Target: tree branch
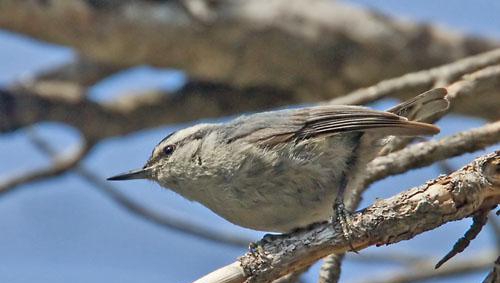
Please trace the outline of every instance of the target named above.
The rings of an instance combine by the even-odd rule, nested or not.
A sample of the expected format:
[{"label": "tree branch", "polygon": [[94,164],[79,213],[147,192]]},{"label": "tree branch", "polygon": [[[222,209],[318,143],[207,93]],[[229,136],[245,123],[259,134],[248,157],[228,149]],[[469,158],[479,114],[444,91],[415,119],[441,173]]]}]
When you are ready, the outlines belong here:
[{"label": "tree branch", "polygon": [[444,81],[449,83],[461,78],[463,76],[489,66],[495,65],[500,63],[500,49],[496,49],[488,52],[458,60],[452,63],[429,69],[406,74],[399,77],[384,80],[372,86],[366,88],[362,88],[340,97],[330,100],[328,103],[343,105],[360,105],[370,103],[386,97],[411,97],[415,93],[421,93],[433,87],[437,82]]},{"label": "tree branch", "polygon": [[153,92],[139,96],[133,96],[123,97],[107,104],[98,103],[87,99],[76,91],[74,95],[61,91],[43,92],[41,88],[31,89],[21,86],[7,90],[0,90],[0,132],[8,132],[42,121],[63,122],[78,129],[84,135],[96,141],[110,137],[124,135],[132,132],[162,125],[190,121],[203,118],[216,117],[257,110],[274,105],[278,102],[288,104],[292,102],[289,93],[276,89],[264,87],[253,87],[237,89],[227,85],[205,82],[190,82],[180,90],[171,94]]},{"label": "tree branch", "polygon": [[[500,49],[468,58],[440,67],[410,74],[394,79],[384,81],[372,87],[360,90],[334,100],[329,103],[351,103],[356,104],[369,102],[390,95],[394,95],[398,92],[407,91],[419,86],[443,84],[450,82],[457,77],[461,79],[449,87],[448,99],[451,103],[452,108],[457,108],[456,104],[476,105],[481,93],[487,90],[495,92],[500,86],[500,65],[487,66],[491,64],[497,64],[500,60]],[[500,142],[500,125],[498,121],[490,127],[485,129],[481,133],[471,132],[465,132],[441,141],[441,154],[432,154],[438,144],[421,144],[422,148],[416,147],[412,148],[410,155],[407,151],[399,152],[386,159],[388,167],[401,167],[401,171],[396,173],[403,173],[416,166],[421,167],[431,164],[437,160],[444,160],[452,155],[458,155],[479,149],[495,143]],[[325,260],[320,272],[320,281],[325,282],[337,282],[339,277],[341,256],[336,255],[330,255]],[[371,183],[385,176],[373,176],[370,172],[371,167],[368,167],[368,173],[362,185],[353,189],[346,202],[346,207],[351,210],[356,209],[360,202],[362,193],[367,189]],[[388,153],[405,147],[413,139],[405,137],[393,137],[380,153],[379,161]],[[475,108],[476,112],[496,113],[492,116],[498,115],[497,109],[500,108],[500,102],[495,95],[488,95],[486,100],[493,99],[489,106]],[[446,114],[447,110],[422,120],[426,122],[433,123]],[[427,161],[420,159],[421,165],[417,165],[420,160],[413,155],[419,155]],[[465,110],[472,114],[475,110],[470,110],[471,106]],[[466,101],[474,98],[474,103],[466,103]],[[369,165],[377,166],[377,159]],[[486,145],[482,145],[482,140],[488,140]],[[400,158],[404,158],[406,162],[400,162]],[[468,135],[468,138],[463,139],[462,135]],[[398,156],[401,154],[407,154],[407,156]],[[328,270],[333,266],[335,270]],[[420,151],[423,147],[427,150]],[[407,164],[414,161],[413,165]],[[488,109],[492,111],[484,111]]]},{"label": "tree branch", "polygon": [[485,252],[471,258],[464,260],[458,260],[443,267],[436,270],[433,265],[433,261],[426,260],[425,262],[421,262],[415,265],[410,268],[398,273],[389,275],[385,277],[372,279],[362,280],[359,282],[366,283],[414,283],[424,281],[431,279],[436,280],[440,278],[446,278],[487,270],[491,265],[495,258],[495,253],[489,252]]},{"label": "tree branch", "polygon": [[399,151],[383,156],[378,157],[368,164],[365,177],[363,188],[367,188],[372,183],[386,177],[406,172],[410,169],[415,169],[430,165],[437,161],[446,159],[466,153],[476,151],[500,142],[500,120],[481,127],[458,133],[454,135],[437,140],[432,140],[411,145]]},{"label": "tree branch", "polygon": [[[319,224],[312,228],[285,235],[275,236],[271,239],[264,239],[260,241],[255,249],[240,258],[238,262],[214,272],[206,277],[199,279],[196,283],[219,282],[261,282],[270,281],[299,268],[306,266],[325,256],[334,253],[343,253],[350,249],[351,244],[358,250],[365,248],[371,245],[386,245],[410,239],[419,234],[437,227],[451,221],[459,220],[472,215],[477,211],[500,203],[500,152],[496,152],[477,159],[461,169],[447,176],[442,176],[419,187],[408,190],[388,199],[378,201],[371,206],[354,215],[351,228],[355,233],[351,243],[347,242],[338,224],[332,225],[328,223]],[[226,281],[213,281],[214,278],[231,278]]]},{"label": "tree branch", "polygon": [[497,42],[461,35],[426,25],[398,21],[377,13],[353,7],[339,1],[318,0],[313,2],[296,0],[211,1],[210,11],[212,19],[207,23],[194,22],[182,12],[176,1],[149,1],[143,0],[127,1],[99,0],[99,6],[88,0],[58,1],[32,1],[2,0],[0,6],[0,27],[32,36],[44,40],[74,47],[84,56],[94,61],[123,67],[145,64],[183,69],[193,78],[214,81],[236,86],[268,85],[276,88],[295,89],[304,101],[316,101],[340,95],[350,90],[410,71],[427,68],[499,46]]},{"label": "tree branch", "polygon": [[92,148],[93,142],[85,141],[76,149],[67,154],[54,157],[52,166],[45,168],[34,170],[32,172],[24,173],[22,175],[5,180],[0,183],[0,195],[3,195],[23,185],[35,182],[60,175],[75,167],[86,155]]},{"label": "tree branch", "polygon": [[74,60],[66,64],[42,72],[38,74],[33,78],[31,80],[35,82],[46,81],[68,82],[77,85],[82,88],[86,88],[91,86],[103,79],[121,70],[120,67],[113,65],[94,62],[87,58],[79,56]]},{"label": "tree branch", "polygon": [[459,113],[485,118],[491,120],[498,120],[500,116],[497,110],[500,106],[500,102],[497,98],[497,91],[500,86],[500,48],[490,52],[460,60],[454,63],[432,69],[409,74],[396,78],[383,81],[371,87],[358,90],[344,96],[331,100],[326,103],[341,104],[365,104],[386,97],[397,97],[405,99],[415,95],[414,88],[420,89],[427,90],[426,86],[431,86],[440,81],[453,82],[453,78],[459,78],[454,83],[447,87],[448,91],[447,98],[452,102],[449,110],[444,112],[438,113],[434,116],[426,120],[426,122],[435,122],[450,110]]},{"label": "tree branch", "polygon": [[[39,88],[35,90],[21,87],[0,91],[0,132],[6,132],[42,121],[51,121],[64,122],[77,128],[85,135],[97,141],[109,137],[123,135],[139,130],[171,123],[185,122],[202,118],[223,116],[301,102],[293,92],[269,87],[236,88],[228,85],[198,81],[189,83],[179,91],[171,94],[151,93],[136,97],[124,97],[107,104],[101,104],[87,100],[79,91],[78,85],[57,90],[46,86],[44,91]],[[500,66],[491,66],[466,76],[460,81],[449,87],[450,97],[454,99],[453,108],[459,108],[455,100],[462,100],[464,104],[469,98],[475,101],[488,101],[488,107],[473,106],[477,103],[467,103],[468,107],[476,110],[468,112],[494,118],[498,116],[499,101],[494,95],[484,99],[479,98],[481,93],[489,93],[498,89],[500,80]],[[476,58],[481,64],[470,67],[472,59],[456,65],[452,64],[440,67],[445,70],[471,70],[500,59],[500,49],[481,55],[480,59]],[[375,93],[384,93],[384,88],[376,88]],[[405,81],[404,76],[395,81]],[[371,93],[366,90],[359,93]],[[458,71],[450,72],[457,75]],[[436,71],[428,73],[440,73]]]}]

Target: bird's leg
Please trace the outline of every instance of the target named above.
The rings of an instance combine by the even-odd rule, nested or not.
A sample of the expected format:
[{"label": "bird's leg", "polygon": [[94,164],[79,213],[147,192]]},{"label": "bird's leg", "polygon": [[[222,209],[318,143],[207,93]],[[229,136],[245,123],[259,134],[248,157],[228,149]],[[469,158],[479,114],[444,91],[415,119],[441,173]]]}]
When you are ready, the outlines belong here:
[{"label": "bird's leg", "polygon": [[340,185],[338,189],[338,193],[333,205],[333,212],[331,220],[333,226],[337,222],[340,224],[344,238],[348,241],[350,247],[353,252],[357,253],[356,249],[353,247],[352,235],[353,233],[350,227],[352,226],[352,213],[345,208],[344,201],[344,194],[346,189],[347,183],[347,179],[344,173],[341,179]]}]

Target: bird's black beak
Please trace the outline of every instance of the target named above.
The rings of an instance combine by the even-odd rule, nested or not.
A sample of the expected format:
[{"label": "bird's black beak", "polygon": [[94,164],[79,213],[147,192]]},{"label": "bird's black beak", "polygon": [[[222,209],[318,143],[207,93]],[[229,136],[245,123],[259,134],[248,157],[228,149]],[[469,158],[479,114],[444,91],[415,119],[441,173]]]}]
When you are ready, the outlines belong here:
[{"label": "bird's black beak", "polygon": [[137,179],[144,179],[148,178],[149,174],[148,175],[149,171],[147,168],[145,168],[134,170],[124,173],[120,174],[107,178],[107,180],[114,181],[126,180]]}]

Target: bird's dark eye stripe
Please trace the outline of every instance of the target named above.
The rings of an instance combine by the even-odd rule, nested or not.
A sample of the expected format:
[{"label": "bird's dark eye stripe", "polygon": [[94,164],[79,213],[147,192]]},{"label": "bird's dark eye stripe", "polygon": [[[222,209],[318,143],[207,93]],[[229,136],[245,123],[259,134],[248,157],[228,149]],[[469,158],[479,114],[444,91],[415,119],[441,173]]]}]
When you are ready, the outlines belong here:
[{"label": "bird's dark eye stripe", "polygon": [[171,155],[175,149],[175,145],[168,145],[163,148],[163,153],[168,156],[169,155]]}]

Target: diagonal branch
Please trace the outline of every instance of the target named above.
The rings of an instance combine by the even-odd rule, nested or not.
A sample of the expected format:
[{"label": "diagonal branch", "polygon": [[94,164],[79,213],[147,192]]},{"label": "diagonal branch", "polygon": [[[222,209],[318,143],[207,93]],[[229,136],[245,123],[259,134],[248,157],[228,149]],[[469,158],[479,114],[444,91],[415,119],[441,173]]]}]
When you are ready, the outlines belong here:
[{"label": "diagonal branch", "polygon": [[53,164],[49,167],[36,170],[27,173],[23,173],[22,175],[0,182],[0,195],[2,195],[12,191],[23,185],[58,176],[65,173],[75,167],[82,160],[86,157],[87,153],[91,150],[93,143],[84,140],[84,143],[69,153],[53,158]]},{"label": "diagonal branch", "polygon": [[486,209],[478,212],[473,216],[473,223],[463,236],[455,243],[451,251],[446,254],[443,258],[439,260],[435,266],[435,269],[437,269],[449,260],[458,254],[462,252],[469,246],[470,242],[476,238],[482,230],[482,228],[486,225],[488,214],[490,209]]},{"label": "diagonal branch", "polygon": [[222,268],[207,276],[198,280],[197,283],[218,282],[213,280],[222,280],[229,278],[226,282],[263,282],[270,281],[290,272],[306,266],[327,255],[334,253],[343,253],[349,250],[351,245],[358,250],[374,245],[380,246],[410,239],[419,234],[447,223],[469,217],[479,210],[489,208],[500,202],[500,152],[496,152],[477,159],[461,169],[447,176],[442,176],[419,187],[408,190],[388,199],[378,201],[371,206],[357,213],[353,217],[352,229],[355,236],[350,244],[343,235],[338,224],[334,226],[328,223],[319,224],[314,227],[289,234],[276,236],[271,239],[264,239],[259,242],[257,247],[226,268]]},{"label": "diagonal branch", "polygon": [[372,183],[386,177],[406,172],[410,169],[414,169],[424,167],[432,164],[437,161],[446,159],[466,153],[476,151],[500,142],[500,120],[478,128],[458,133],[454,135],[437,140],[432,140],[411,145],[399,151],[383,156],[378,157],[369,164],[366,173],[365,184],[361,187],[366,188]]},{"label": "diagonal branch", "polygon": [[432,279],[433,280],[437,280],[441,278],[447,278],[486,270],[491,267],[491,263],[495,260],[495,253],[489,252],[484,252],[465,260],[461,259],[447,265],[437,270],[434,267],[432,261],[427,260],[424,262],[419,263],[408,269],[402,271],[395,274],[391,274],[385,277],[362,280],[359,283],[412,283],[421,282]]},{"label": "diagonal branch", "polygon": [[480,69],[493,65],[500,64],[500,49],[496,49],[488,52],[458,60],[452,63],[430,69],[406,74],[395,78],[384,80],[372,86],[354,91],[346,95],[329,101],[329,103],[336,104],[343,104],[360,105],[365,104],[387,97],[404,97],[416,92],[420,93],[433,87],[439,81],[443,81],[451,82],[467,74],[472,73]]}]

